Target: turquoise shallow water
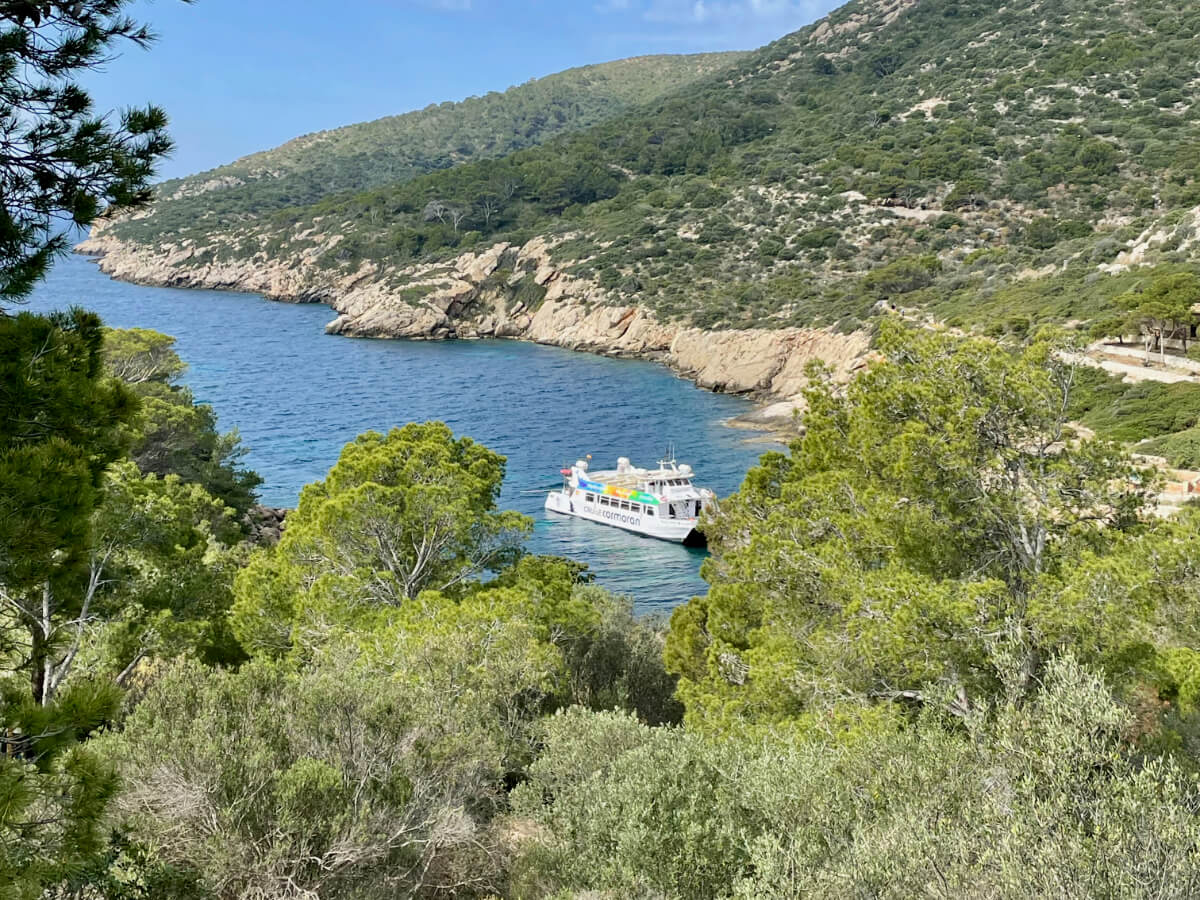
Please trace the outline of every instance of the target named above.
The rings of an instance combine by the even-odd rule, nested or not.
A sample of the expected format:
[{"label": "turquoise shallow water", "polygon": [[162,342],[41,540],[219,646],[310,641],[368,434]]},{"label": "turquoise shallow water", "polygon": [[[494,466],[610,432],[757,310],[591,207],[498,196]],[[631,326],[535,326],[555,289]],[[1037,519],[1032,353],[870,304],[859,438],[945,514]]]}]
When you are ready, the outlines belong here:
[{"label": "turquoise shallow water", "polygon": [[28,305],[38,312],[77,304],[96,311],[113,327],[147,327],[177,336],[179,353],[191,365],[185,379],[199,400],[213,404],[224,429],[237,427],[249,449],[248,464],[263,476],[262,502],[292,507],[303,484],[322,478],[345,444],[363,431],[436,418],[509,457],[502,504],[535,518],[531,551],[566,556],[588,563],[600,583],[633,596],[639,611],[665,611],[705,588],[697,573],[704,553],[542,511],[543,494],[531,492],[558,482],[558,468],[589,452],[596,466],[610,467],[623,454],[639,465],[651,465],[672,442],[680,459],[698,470],[698,482],[724,495],[733,491],[765,447],[750,434],[720,424],[749,407],[742,399],[708,393],[652,363],[612,359],[513,341],[438,342],[368,341],[326,336],[322,326],[334,316],[325,306],[270,303],[254,295],[138,287],[109,280],[83,257],[62,259]]}]

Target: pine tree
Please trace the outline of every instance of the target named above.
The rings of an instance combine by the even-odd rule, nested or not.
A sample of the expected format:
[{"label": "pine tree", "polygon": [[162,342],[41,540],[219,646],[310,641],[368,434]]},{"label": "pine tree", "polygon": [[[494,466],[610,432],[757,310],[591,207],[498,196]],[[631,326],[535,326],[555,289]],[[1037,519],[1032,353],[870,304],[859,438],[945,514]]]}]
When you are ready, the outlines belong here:
[{"label": "pine tree", "polygon": [[123,386],[103,372],[101,323],[95,315],[76,310],[62,315],[0,317],[0,642],[4,649],[0,688],[0,884],[11,885],[12,896],[36,895],[39,886],[99,850],[97,825],[115,785],[113,774],[79,742],[114,714],[119,697],[115,687],[80,681],[51,696],[49,659],[66,623],[81,618],[91,533],[90,525],[104,469],[122,453],[121,428],[136,412],[136,402]]},{"label": "pine tree", "polygon": [[[117,785],[112,769],[82,742],[115,713],[120,693],[113,685],[80,680],[50,691],[50,663],[69,622],[84,618],[92,519],[105,468],[124,453],[123,435],[138,406],[135,398],[104,370],[102,327],[97,316],[78,310],[52,316],[7,315],[0,309],[0,899],[34,897],[103,850],[101,820]],[[148,200],[154,163],[170,148],[164,112],[153,107],[123,111],[112,121],[97,113],[77,77],[109,59],[118,42],[149,43],[149,31],[122,13],[129,0],[15,0],[0,3],[0,304],[19,302],[66,247],[71,229],[91,224],[104,207],[121,208]]]},{"label": "pine tree", "polygon": [[10,0],[0,3],[0,293],[0,302],[20,299],[30,291],[56,255],[66,249],[71,229],[90,225],[105,206],[120,208],[148,200],[155,162],[171,149],[164,111],[152,106],[123,110],[113,123],[95,111],[91,98],[74,79],[111,58],[114,46],[125,40],[144,47],[153,37],[145,27],[122,14],[129,0],[73,0],[59,3],[46,0]]}]

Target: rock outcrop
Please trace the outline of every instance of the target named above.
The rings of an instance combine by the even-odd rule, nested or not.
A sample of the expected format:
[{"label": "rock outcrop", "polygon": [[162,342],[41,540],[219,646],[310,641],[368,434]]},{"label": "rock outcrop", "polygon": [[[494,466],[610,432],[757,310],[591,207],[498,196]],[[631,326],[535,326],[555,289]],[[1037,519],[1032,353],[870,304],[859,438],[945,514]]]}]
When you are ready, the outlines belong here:
[{"label": "rock outcrop", "polygon": [[260,254],[248,260],[224,261],[210,249],[168,245],[153,249],[122,243],[99,230],[77,250],[99,256],[100,269],[115,278],[141,284],[254,292],[273,300],[328,303],[338,315],[325,327],[328,333],[354,337],[433,339],[497,337],[528,340],[575,350],[659,361],[713,391],[750,395],[764,405],[745,422],[768,427],[789,423],[800,406],[807,364],[817,359],[833,370],[835,377],[846,381],[865,361],[869,340],[864,332],[841,334],[828,329],[783,328],[779,329],[706,330],[658,320],[649,309],[620,302],[592,281],[565,272],[552,258],[553,242],[539,237],[521,246],[499,243],[481,252],[464,254],[449,264],[414,266],[381,270],[369,263],[352,273],[330,273],[317,267],[313,251],[283,261]]},{"label": "rock outcrop", "polygon": [[261,546],[272,546],[280,541],[285,526],[286,518],[290,510],[260,505],[256,505],[248,510],[243,520],[248,530],[248,538],[251,543]]}]

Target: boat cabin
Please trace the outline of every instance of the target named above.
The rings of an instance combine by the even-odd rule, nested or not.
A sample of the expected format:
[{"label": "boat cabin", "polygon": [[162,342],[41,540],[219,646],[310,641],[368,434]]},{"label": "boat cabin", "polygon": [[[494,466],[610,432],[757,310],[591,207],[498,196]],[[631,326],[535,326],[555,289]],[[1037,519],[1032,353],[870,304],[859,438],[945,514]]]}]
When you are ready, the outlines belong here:
[{"label": "boat cabin", "polygon": [[579,460],[573,466],[560,470],[564,478],[563,488],[548,494],[545,507],[554,512],[575,516],[636,532],[646,536],[681,542],[689,546],[705,546],[706,540],[698,527],[700,514],[716,501],[711,490],[697,488],[693,483],[693,471],[689,466],[676,464],[674,460],[662,460],[654,470],[633,467],[627,458],[621,457],[615,470],[590,472],[587,460]]},{"label": "boat cabin", "polygon": [[657,469],[651,470],[633,467],[627,458],[621,457],[615,470],[589,472],[587,461],[579,460],[571,470],[571,485],[583,492],[583,501],[599,508],[617,509],[634,514],[671,519],[697,519],[704,510],[707,497],[692,484],[693,471],[689,465],[678,466],[674,460],[660,461]]}]

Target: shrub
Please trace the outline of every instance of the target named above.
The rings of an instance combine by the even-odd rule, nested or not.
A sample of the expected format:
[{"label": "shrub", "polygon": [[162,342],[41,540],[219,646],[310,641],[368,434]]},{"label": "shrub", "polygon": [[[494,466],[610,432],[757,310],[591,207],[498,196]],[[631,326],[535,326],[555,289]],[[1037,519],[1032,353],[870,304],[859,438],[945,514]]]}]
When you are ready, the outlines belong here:
[{"label": "shrub", "polygon": [[812,249],[832,247],[836,245],[841,236],[840,230],[832,227],[819,227],[808,230],[795,238],[796,245],[805,249]]},{"label": "shrub", "polygon": [[922,256],[901,258],[864,276],[862,284],[865,289],[881,297],[910,293],[925,287],[932,283],[934,275],[942,269],[940,261],[934,256]]},{"label": "shrub", "polygon": [[1200,865],[1193,848],[1200,837],[1200,795],[1191,776],[1170,760],[1140,760],[1123,741],[1134,720],[1095,676],[1067,658],[1052,662],[1041,688],[1027,705],[1003,705],[995,713],[958,723],[930,708],[904,728],[849,710],[834,734],[806,733],[792,738],[707,740],[674,728],[646,728],[627,716],[571,710],[546,722],[546,748],[513,798],[520,821],[538,826],[523,846],[515,870],[515,892],[523,897],[572,895],[771,898],[865,896],[900,898],[925,895],[934,884],[948,897],[1087,896],[1097,885],[1129,885],[1133,897],[1147,878],[1168,886],[1166,895],[1183,899],[1200,889]]}]

